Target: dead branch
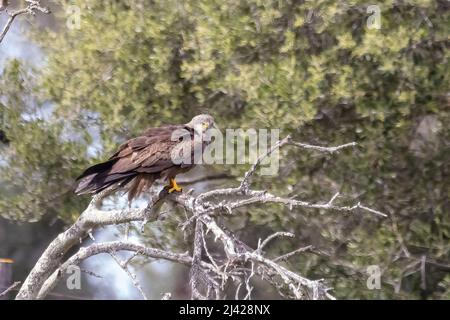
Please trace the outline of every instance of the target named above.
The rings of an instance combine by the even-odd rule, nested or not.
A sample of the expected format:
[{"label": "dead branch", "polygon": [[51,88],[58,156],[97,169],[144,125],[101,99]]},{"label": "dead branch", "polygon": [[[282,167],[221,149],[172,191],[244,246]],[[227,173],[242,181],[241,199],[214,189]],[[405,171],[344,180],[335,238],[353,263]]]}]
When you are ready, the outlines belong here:
[{"label": "dead branch", "polygon": [[[127,267],[130,260],[139,255],[148,259],[162,259],[190,266],[191,298],[196,299],[222,298],[226,283],[232,281],[238,284],[236,291],[237,298],[242,287],[245,291],[244,299],[250,299],[253,291],[252,278],[258,277],[272,284],[282,296],[297,299],[334,299],[325,283],[321,280],[310,280],[288,269],[280,264],[283,260],[311,249],[310,245],[272,259],[265,256],[263,250],[268,243],[281,236],[294,237],[291,233],[277,232],[260,242],[257,248],[253,249],[239,240],[233,233],[223,228],[216,220],[216,216],[235,214],[234,209],[255,204],[276,203],[291,209],[297,207],[350,213],[361,210],[385,218],[383,213],[360,204],[349,206],[342,206],[335,204],[340,194],[336,194],[324,203],[316,203],[277,196],[265,190],[251,190],[251,179],[260,163],[278,148],[289,145],[319,152],[335,153],[344,148],[354,146],[355,142],[334,147],[321,147],[295,142],[288,136],[278,142],[257,160],[245,174],[240,185],[234,188],[217,189],[194,196],[189,193],[176,193],[169,194],[165,188],[153,195],[145,209],[102,210],[102,201],[112,190],[107,190],[93,198],[90,204],[73,225],[55,239],[44,252],[30,273],[20,289],[16,299],[43,299],[50,293],[69,266],[80,264],[83,260],[100,253],[109,253],[130,277],[133,283],[145,299],[145,294],[136,277]],[[189,223],[195,223],[195,228],[192,255],[182,254],[159,250],[123,241],[103,243],[95,243],[83,248],[70,257],[65,257],[66,252],[101,226],[123,224],[139,220],[142,225],[157,218],[163,202],[171,202],[185,210],[190,215],[184,223],[183,230]],[[214,258],[208,247],[208,241],[219,241],[221,250],[220,258]],[[120,251],[129,251],[134,254],[127,261],[121,261],[115,254]]]},{"label": "dead branch", "polygon": [[148,298],[145,293],[142,287],[137,279],[137,275],[130,271],[128,267],[129,260],[125,261],[121,261],[119,257],[113,252],[109,252],[110,255],[115,261],[127,274],[130,278],[132,282],[135,287],[141,294],[144,299],[144,300],[148,300]]},{"label": "dead branch", "polygon": [[21,283],[22,282],[18,281],[16,282],[15,282],[5,290],[2,292],[0,292],[0,298],[5,296],[11,291],[18,287]]},{"label": "dead branch", "polygon": [[28,4],[27,5],[26,7],[12,12],[7,12],[9,11],[5,10],[9,16],[9,17],[1,33],[0,34],[0,43],[1,43],[6,35],[15,19],[20,15],[27,14],[31,15],[35,15],[37,11],[38,12],[41,12],[47,14],[51,13],[49,9],[45,7],[41,7],[40,0],[26,0],[24,1]]}]

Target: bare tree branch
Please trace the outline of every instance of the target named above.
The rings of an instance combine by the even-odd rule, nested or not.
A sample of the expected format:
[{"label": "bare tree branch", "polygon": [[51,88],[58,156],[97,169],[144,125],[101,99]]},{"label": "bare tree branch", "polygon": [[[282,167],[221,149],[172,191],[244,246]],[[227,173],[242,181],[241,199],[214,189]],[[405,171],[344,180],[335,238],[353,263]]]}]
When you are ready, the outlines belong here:
[{"label": "bare tree branch", "polygon": [[108,194],[108,190],[95,196],[88,207],[71,227],[61,234],[48,246],[23,284],[16,299],[35,299],[44,282],[58,267],[65,253],[82,239],[84,239],[92,229],[107,225],[121,224],[132,221],[142,221],[150,219],[156,219],[155,212],[159,206],[160,201],[168,192],[164,189],[150,200],[148,206],[144,209],[130,209],[103,211],[99,209],[103,198]]},{"label": "bare tree branch", "polygon": [[[71,265],[79,265],[81,262],[90,257],[102,253],[106,253],[124,251],[129,251],[137,253],[148,258],[161,259],[187,265],[192,264],[192,259],[189,255],[170,252],[153,248],[149,248],[138,244],[120,241],[116,241],[112,242],[100,243],[93,244],[87,247],[80,248],[78,252],[73,255],[57,268],[47,280],[45,281],[36,298],[41,299],[45,298],[48,293],[55,287],[58,281]],[[213,269],[213,267],[207,263],[202,262],[202,266],[205,268],[209,268]]]},{"label": "bare tree branch", "polygon": [[132,281],[132,282],[135,287],[141,294],[144,299],[144,300],[148,300],[148,298],[145,293],[142,287],[137,279],[137,275],[130,271],[128,267],[129,260],[125,261],[121,261],[114,252],[109,252],[110,255],[123,270],[125,271]]},{"label": "bare tree branch", "polygon": [[278,237],[294,237],[294,234],[286,232],[277,232],[267,237],[263,242],[259,244],[258,249],[257,247],[258,252],[261,252],[264,247],[272,240]]},{"label": "bare tree branch", "polygon": [[29,4],[24,8],[20,9],[13,12],[8,12],[5,10],[8,13],[9,17],[1,33],[0,34],[0,43],[1,43],[6,35],[15,19],[20,15],[24,14],[35,15],[37,10],[38,11],[46,14],[50,14],[50,10],[47,8],[41,6],[40,4],[40,0],[24,0]]},{"label": "bare tree branch", "polygon": [[5,296],[11,291],[18,287],[21,283],[22,282],[18,281],[16,282],[15,282],[5,290],[2,292],[0,292],[0,298]]},{"label": "bare tree branch", "polygon": [[280,256],[273,259],[274,262],[283,261],[284,261],[293,256],[299,253],[300,253],[311,250],[313,247],[312,245],[308,245],[308,246],[300,248],[297,249],[293,251]]},{"label": "bare tree branch", "polygon": [[194,238],[193,251],[193,255],[192,264],[190,272],[191,294],[192,300],[199,299],[203,300],[208,298],[200,293],[199,287],[201,280],[201,270],[200,263],[202,258],[203,236],[203,226],[201,222],[197,221],[195,229]]},{"label": "bare tree branch", "polygon": [[330,153],[334,153],[342,149],[355,146],[357,145],[356,142],[353,142],[333,147],[326,147],[316,146],[298,142],[293,141],[290,134],[283,139],[279,141],[270,149],[266,153],[262,154],[247,172],[246,172],[239,188],[244,191],[244,192],[248,190],[250,184],[250,180],[252,176],[255,172],[257,168],[265,158],[269,157],[274,151],[281,148],[286,145],[291,145],[306,149],[309,149],[322,152]]},{"label": "bare tree branch", "polygon": [[[88,207],[71,227],[61,234],[48,246],[23,284],[16,299],[43,299],[50,293],[69,266],[78,264],[91,256],[101,253],[109,253],[130,277],[133,283],[145,298],[145,294],[134,275],[126,266],[137,255],[154,259],[163,259],[190,266],[191,295],[193,299],[221,298],[230,279],[237,285],[235,296],[239,299],[239,292],[242,287],[245,291],[244,299],[250,299],[253,291],[251,280],[257,276],[273,285],[283,297],[302,299],[335,299],[328,293],[330,289],[320,280],[311,280],[291,271],[278,263],[294,255],[309,250],[311,246],[301,248],[272,259],[264,257],[263,248],[270,242],[281,236],[294,237],[293,233],[277,232],[260,242],[255,250],[242,242],[231,232],[225,229],[217,223],[215,216],[234,214],[234,209],[255,204],[278,203],[291,209],[295,207],[346,212],[362,210],[385,218],[385,214],[360,204],[349,206],[340,206],[335,203],[340,193],[335,194],[325,203],[316,203],[277,196],[265,190],[251,190],[250,180],[260,163],[274,151],[282,146],[289,145],[321,152],[333,153],[356,144],[352,143],[334,147],[321,147],[295,142],[288,136],[278,142],[255,162],[246,174],[238,187],[212,190],[196,196],[186,193],[168,193],[166,187],[151,197],[145,209],[101,210],[102,200],[115,190],[107,190],[94,197]],[[192,256],[164,251],[122,241],[95,244],[82,248],[71,257],[65,258],[66,252],[90,234],[93,230],[106,225],[124,224],[134,221],[140,221],[142,225],[157,218],[161,205],[165,202],[171,202],[185,210],[186,214],[190,214],[183,226],[183,231],[188,224],[195,222],[195,227]],[[207,234],[221,244],[220,258],[215,259],[208,248],[208,242],[206,238]],[[115,253],[126,250],[134,253],[129,259],[121,262]],[[204,261],[203,253],[209,262]],[[210,295],[213,289],[216,295]]]}]

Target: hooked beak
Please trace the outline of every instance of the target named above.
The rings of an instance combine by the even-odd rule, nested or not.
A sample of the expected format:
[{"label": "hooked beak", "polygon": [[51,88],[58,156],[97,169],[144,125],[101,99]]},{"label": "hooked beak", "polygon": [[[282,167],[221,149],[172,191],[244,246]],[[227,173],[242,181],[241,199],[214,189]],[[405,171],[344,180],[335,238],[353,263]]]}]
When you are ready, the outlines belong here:
[{"label": "hooked beak", "polygon": [[214,123],[213,123],[208,126],[200,125],[194,127],[194,130],[196,134],[201,135],[205,133],[207,131],[211,129],[214,129],[220,132],[220,130],[218,126]]}]

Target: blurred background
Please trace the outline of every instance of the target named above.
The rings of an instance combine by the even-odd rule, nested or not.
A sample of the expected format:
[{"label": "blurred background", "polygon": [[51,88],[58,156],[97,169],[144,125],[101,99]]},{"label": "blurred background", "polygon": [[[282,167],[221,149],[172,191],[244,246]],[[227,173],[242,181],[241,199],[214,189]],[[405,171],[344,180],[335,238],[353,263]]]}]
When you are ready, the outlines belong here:
[{"label": "blurred background", "polygon": [[[367,1],[307,0],[261,0],[235,1],[195,0],[113,1],[75,0],[71,1],[40,1],[53,12],[18,16],[0,45],[0,258],[12,260],[10,281],[23,281],[47,245],[81,213],[91,199],[73,195],[74,179],[88,166],[109,156],[120,143],[150,126],[186,122],[199,112],[212,114],[221,128],[276,128],[302,142],[323,145],[336,145],[356,140],[358,147],[332,156],[284,148],[278,177],[257,177],[255,185],[284,196],[310,201],[327,201],[339,190],[341,204],[363,203],[389,215],[385,220],[362,212],[352,214],[264,205],[241,209],[235,218],[222,221],[250,246],[256,247],[258,240],[276,231],[295,232],[296,238],[272,242],[267,255],[274,256],[311,244],[316,249],[291,258],[286,266],[310,279],[325,279],[338,299],[450,299],[450,95],[449,38],[450,2],[446,0],[382,0],[368,10]],[[128,276],[105,254],[88,259],[81,267],[97,275],[83,274],[81,290],[67,290],[64,279],[48,299],[140,299]],[[171,292],[174,298],[189,298],[188,268],[169,263],[138,260],[132,265],[149,297],[159,299],[162,293]],[[178,224],[184,220],[184,213],[171,208],[170,215],[146,227],[144,234],[132,224],[129,237],[143,244],[184,253],[193,238],[180,232]],[[197,170],[183,179],[222,174],[226,177],[187,185],[198,193],[219,186],[236,186],[247,165],[217,165]],[[125,237],[124,227],[107,227],[93,234],[97,242]],[[367,267],[373,265],[381,267],[381,289],[370,290],[367,286]],[[269,286],[256,281],[255,298],[279,298]],[[10,0],[9,11],[26,6],[26,2]],[[0,11],[0,29],[4,26],[8,17],[5,11]],[[120,199],[112,199],[114,206],[121,205]],[[145,205],[145,198],[134,205]]]}]

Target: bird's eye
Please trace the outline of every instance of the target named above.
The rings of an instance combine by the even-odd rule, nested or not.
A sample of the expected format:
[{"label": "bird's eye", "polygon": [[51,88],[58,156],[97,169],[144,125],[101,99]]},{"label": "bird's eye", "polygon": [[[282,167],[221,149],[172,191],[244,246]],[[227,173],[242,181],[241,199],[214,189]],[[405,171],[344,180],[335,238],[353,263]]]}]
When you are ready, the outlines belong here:
[{"label": "bird's eye", "polygon": [[208,128],[208,123],[207,122],[203,122],[202,125],[203,129],[204,129]]}]

